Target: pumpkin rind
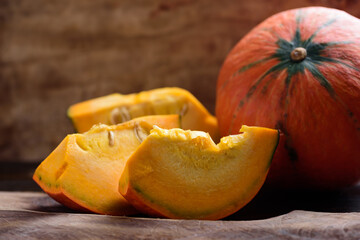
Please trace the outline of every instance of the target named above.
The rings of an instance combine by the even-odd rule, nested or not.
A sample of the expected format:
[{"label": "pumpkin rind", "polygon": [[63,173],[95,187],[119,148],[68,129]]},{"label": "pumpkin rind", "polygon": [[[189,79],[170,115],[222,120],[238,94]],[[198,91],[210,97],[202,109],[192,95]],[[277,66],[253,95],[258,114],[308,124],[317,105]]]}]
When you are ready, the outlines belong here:
[{"label": "pumpkin rind", "polygon": [[[222,136],[235,133],[242,124],[261,126],[281,129],[282,135],[269,176],[269,182],[279,186],[286,184],[307,187],[336,188],[355,184],[360,178],[360,38],[360,20],[342,11],[320,7],[311,7],[282,12],[269,18],[255,28],[240,41],[229,54],[224,63],[219,75],[217,89],[216,114]],[[301,60],[294,59],[292,52],[297,48],[303,48],[306,52],[306,57]]]}]

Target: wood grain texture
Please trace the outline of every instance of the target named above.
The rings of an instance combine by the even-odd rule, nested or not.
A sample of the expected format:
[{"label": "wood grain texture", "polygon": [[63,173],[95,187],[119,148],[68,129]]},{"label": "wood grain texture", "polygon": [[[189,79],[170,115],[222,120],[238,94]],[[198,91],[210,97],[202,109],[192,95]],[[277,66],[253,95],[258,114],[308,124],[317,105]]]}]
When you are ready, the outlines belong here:
[{"label": "wood grain texture", "polygon": [[125,94],[165,86],[179,86],[189,90],[213,112],[215,100],[215,85],[220,67],[227,53],[241,37],[257,24],[274,13],[290,8],[319,5],[343,9],[356,16],[360,16],[360,1],[312,0],[291,1],[281,0],[264,1],[260,0],[245,1],[227,0],[220,1],[212,0],[156,0],[152,1],[130,0],[117,1],[113,0],[95,0],[90,2],[85,0],[55,0],[51,1],[39,0],[0,0],[0,9],[0,160],[38,161],[44,159],[68,133],[73,131],[70,121],[66,117],[66,111],[69,105],[84,100],[116,92]]},{"label": "wood grain texture", "polygon": [[294,211],[275,217],[261,220],[245,221],[209,221],[187,220],[174,220],[138,217],[121,217],[65,212],[57,211],[62,208],[55,209],[56,203],[42,193],[0,192],[0,239],[360,239],[360,213],[320,213],[308,211]]}]

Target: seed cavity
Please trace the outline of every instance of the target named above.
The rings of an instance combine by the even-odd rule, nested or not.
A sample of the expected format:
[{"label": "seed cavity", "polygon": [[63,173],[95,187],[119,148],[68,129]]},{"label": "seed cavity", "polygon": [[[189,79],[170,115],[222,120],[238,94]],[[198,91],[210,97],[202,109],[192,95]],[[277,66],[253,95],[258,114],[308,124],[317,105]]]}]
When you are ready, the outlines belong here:
[{"label": "seed cavity", "polygon": [[116,124],[124,122],[131,120],[131,116],[129,111],[127,107],[123,106],[121,107],[115,108],[111,111],[110,116],[110,123],[112,124]]},{"label": "seed cavity", "polygon": [[108,134],[109,145],[110,147],[114,146],[115,142],[114,133],[113,131],[109,131]]},{"label": "seed cavity", "polygon": [[82,149],[83,151],[87,151],[91,148],[90,147],[85,141],[84,142],[82,138],[76,138],[76,143],[80,149]]},{"label": "seed cavity", "polygon": [[140,127],[138,123],[135,123],[134,131],[135,133],[136,138],[140,141],[138,142],[143,142],[148,135],[142,127]]}]

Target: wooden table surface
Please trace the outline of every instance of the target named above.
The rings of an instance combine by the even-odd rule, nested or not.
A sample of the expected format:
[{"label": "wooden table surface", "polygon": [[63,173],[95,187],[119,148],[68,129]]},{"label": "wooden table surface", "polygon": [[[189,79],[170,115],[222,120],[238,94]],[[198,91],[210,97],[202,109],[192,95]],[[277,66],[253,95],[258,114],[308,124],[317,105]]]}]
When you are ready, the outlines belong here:
[{"label": "wooden table surface", "polygon": [[225,219],[216,221],[176,220],[153,218],[141,215],[131,217],[119,216],[109,216],[77,212],[67,208],[54,201],[39,189],[30,178],[31,168],[28,174],[24,174],[11,178],[8,174],[9,169],[1,168],[0,173],[0,240],[5,239],[360,239],[360,185],[339,191],[286,191],[262,189],[258,195],[246,206],[241,210]]},{"label": "wooden table surface", "polygon": [[360,213],[332,213],[296,210],[285,214],[270,218],[258,220],[229,220],[209,221],[187,220],[174,220],[150,218],[142,216],[132,217],[119,217],[91,214],[77,213],[63,207],[55,202],[44,193],[36,192],[0,192],[0,239],[238,239],[242,238],[249,239],[354,239],[360,239]]}]

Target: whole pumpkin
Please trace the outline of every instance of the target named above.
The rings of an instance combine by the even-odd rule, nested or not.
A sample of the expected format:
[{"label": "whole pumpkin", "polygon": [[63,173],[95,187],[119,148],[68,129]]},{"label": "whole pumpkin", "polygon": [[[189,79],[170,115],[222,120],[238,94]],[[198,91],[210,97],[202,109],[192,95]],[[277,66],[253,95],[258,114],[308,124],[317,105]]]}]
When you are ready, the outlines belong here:
[{"label": "whole pumpkin", "polygon": [[216,113],[222,135],[236,134],[242,125],[260,126],[279,129],[281,133],[280,142],[274,157],[267,182],[270,186],[291,187],[340,188],[357,183],[360,178],[360,20],[340,10],[318,7],[309,7],[281,12],[269,18],[257,26],[242,39],[229,53],[219,74],[217,86]]}]

